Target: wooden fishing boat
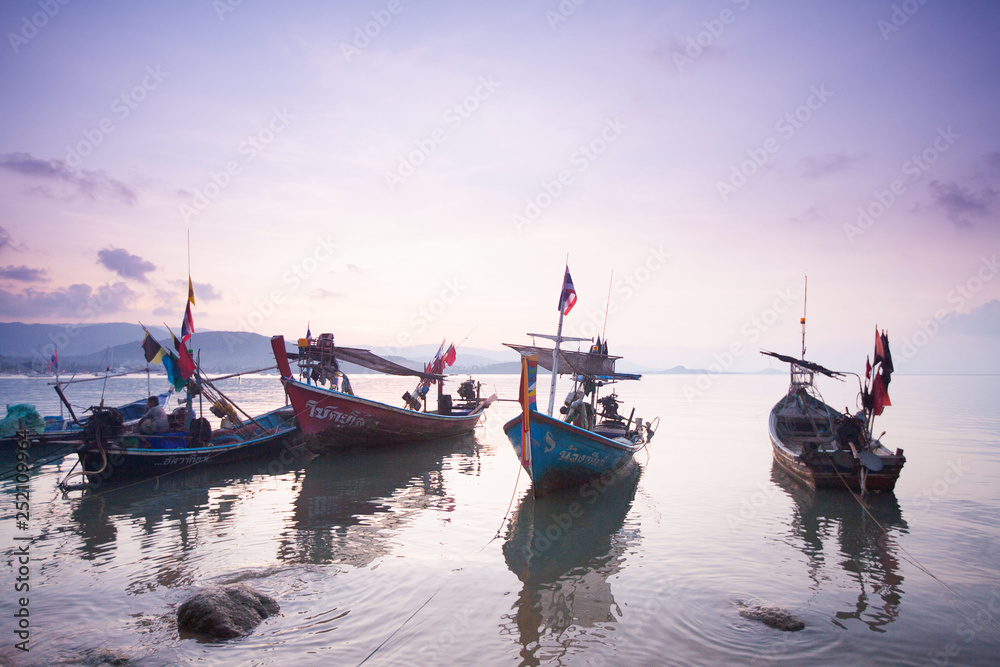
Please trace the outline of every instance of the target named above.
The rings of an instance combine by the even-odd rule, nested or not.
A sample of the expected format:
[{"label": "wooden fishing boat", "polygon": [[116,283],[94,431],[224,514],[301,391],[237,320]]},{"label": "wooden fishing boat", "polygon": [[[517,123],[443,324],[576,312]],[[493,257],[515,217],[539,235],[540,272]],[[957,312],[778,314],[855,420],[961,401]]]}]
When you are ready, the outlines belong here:
[{"label": "wooden fishing boat", "polygon": [[[438,372],[413,370],[377,356],[368,350],[335,346],[332,335],[323,333],[316,339],[300,339],[298,352],[288,353],[283,336],[272,336],[271,343],[283,385],[302,432],[312,438],[313,445],[321,451],[332,447],[385,445],[422,441],[459,435],[472,431],[494,398],[480,398],[478,384],[470,381],[459,388],[461,401],[453,401],[451,396],[443,393],[442,383],[444,376]],[[431,382],[438,382],[438,409],[430,412],[420,391],[403,394],[404,407],[398,407],[354,395],[346,376],[339,370],[339,362],[347,362],[388,374],[421,378],[420,388],[427,388]],[[298,360],[303,380],[294,379],[289,361],[289,354]],[[330,388],[319,385],[328,381]]]},{"label": "wooden fishing boat", "polygon": [[202,466],[213,466],[239,460],[256,459],[266,468],[271,460],[284,464],[309,456],[301,446],[293,411],[290,407],[283,407],[223,429],[211,430],[206,420],[194,420],[192,430],[156,434],[122,433],[117,418],[112,409],[97,409],[91,420],[92,427],[87,429],[87,438],[78,453],[81,471],[71,471],[62,484],[65,488],[70,477],[81,475],[85,477],[90,488],[109,483],[129,482]]},{"label": "wooden fishing boat", "polygon": [[[575,290],[567,297],[567,290],[574,290],[567,267],[561,304],[557,335],[533,334],[528,335],[554,340],[554,348],[505,344],[521,354],[522,364],[520,399],[522,411],[520,415],[506,423],[503,428],[522,465],[531,478],[535,497],[541,497],[557,489],[575,486],[612,474],[632,460],[635,453],[643,448],[653,436],[656,426],[635,416],[634,407],[627,420],[618,411],[620,401],[614,392],[598,398],[599,389],[622,380],[639,380],[641,375],[615,372],[615,362],[622,357],[608,355],[606,342],[599,341],[587,352],[575,352],[560,349],[563,342],[593,340],[561,336],[563,319],[575,302]],[[537,411],[535,399],[535,380],[538,364],[550,371],[552,379],[547,415]],[[562,419],[552,417],[558,374],[568,374],[574,377],[574,385],[560,410]]]},{"label": "wooden fishing boat", "polygon": [[893,490],[906,459],[902,449],[891,450],[872,435],[874,420],[889,403],[887,388],[893,368],[886,334],[876,331],[875,362],[867,364],[865,383],[858,377],[861,409],[856,414],[843,413],[826,404],[814,382],[815,374],[837,379],[849,374],[831,370],[805,359],[805,316],[802,317],[802,359],[762,350],[765,355],[790,364],[790,386],[787,394],[774,405],[769,418],[769,433],[775,462],[790,475],[801,483],[814,488],[846,488],[859,492]]}]

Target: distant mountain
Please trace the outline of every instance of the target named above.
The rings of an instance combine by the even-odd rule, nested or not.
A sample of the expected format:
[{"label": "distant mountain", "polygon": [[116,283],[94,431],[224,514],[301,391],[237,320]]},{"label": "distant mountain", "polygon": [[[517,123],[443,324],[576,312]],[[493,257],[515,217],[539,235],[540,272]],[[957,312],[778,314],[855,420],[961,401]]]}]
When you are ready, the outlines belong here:
[{"label": "distant mountain", "polygon": [[[107,368],[131,370],[145,368],[146,362],[141,344],[144,336],[143,328],[137,324],[117,323],[82,325],[61,325],[0,323],[0,372],[46,371],[54,346],[58,345],[60,370],[64,372],[99,372]],[[207,373],[226,373],[245,372],[273,367],[275,363],[269,338],[255,333],[206,331],[195,333],[192,348],[202,367]],[[381,356],[411,369],[421,369],[438,348],[427,346],[431,350],[426,360],[415,360],[398,354],[386,354],[383,348]],[[482,363],[493,363],[487,356],[461,354],[460,358],[468,363],[454,366],[448,371],[460,374],[468,372]],[[172,347],[170,335],[164,327],[149,327],[150,332],[163,346]],[[346,362],[341,367],[347,375],[373,372]],[[287,349],[294,351],[295,343],[286,341]]]},{"label": "distant mountain", "polygon": [[[0,323],[0,355],[7,357],[27,357],[44,356],[47,363],[54,347],[58,347],[60,358],[102,352],[108,348],[142,339],[143,331],[140,325],[131,323],[71,324],[28,324],[18,322]],[[148,328],[153,335],[162,338],[168,334],[163,326],[152,326]]]}]

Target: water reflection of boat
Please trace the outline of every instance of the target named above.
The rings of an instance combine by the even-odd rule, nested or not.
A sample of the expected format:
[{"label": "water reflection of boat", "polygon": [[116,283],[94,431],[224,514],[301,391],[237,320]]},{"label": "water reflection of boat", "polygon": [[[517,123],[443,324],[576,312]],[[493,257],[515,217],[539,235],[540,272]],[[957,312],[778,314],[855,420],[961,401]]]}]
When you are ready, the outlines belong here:
[{"label": "water reflection of boat", "polygon": [[[135,571],[127,585],[128,592],[140,592],[159,587],[176,587],[195,583],[195,569],[187,560],[198,552],[199,540],[210,533],[203,530],[206,524],[224,526],[235,521],[240,503],[254,495],[246,493],[246,488],[262,475],[279,474],[300,468],[300,463],[278,469],[257,461],[240,461],[213,467],[201,467],[178,472],[155,480],[115,487],[113,491],[86,489],[80,497],[71,499],[73,530],[80,538],[79,555],[84,560],[107,558],[117,548],[119,528],[124,529],[123,546],[127,547],[135,541],[144,550],[151,544],[161,544],[169,553],[164,556],[148,559],[148,566]],[[134,529],[142,534],[137,541],[132,533]]]},{"label": "water reflection of boat", "polygon": [[283,535],[279,560],[310,563],[342,563],[362,568],[390,552],[392,535],[413,519],[415,515],[430,509],[448,512],[454,508],[454,501],[445,487],[443,462],[449,455],[475,445],[475,435],[468,435],[378,450],[363,448],[351,450],[335,450],[310,462],[305,468],[300,491],[294,502],[293,527]]},{"label": "water reflection of boat", "polygon": [[854,608],[835,612],[832,621],[843,629],[851,619],[863,622],[873,631],[881,632],[898,617],[903,591],[894,535],[908,530],[895,494],[888,492],[865,498],[866,512],[855,497],[832,490],[810,489],[796,482],[775,462],[772,468],[772,479],[794,502],[791,524],[792,535],[801,541],[801,549],[807,560],[814,591],[836,579],[824,570],[835,547],[838,566],[859,589]]},{"label": "water reflection of boat", "polygon": [[620,570],[626,550],[634,546],[639,538],[638,528],[623,530],[624,521],[634,499],[641,469],[633,460],[611,477],[598,478],[578,488],[562,490],[537,499],[530,492],[524,495],[511,521],[503,550],[507,566],[524,584],[511,615],[505,619],[504,630],[516,635],[521,647],[522,665],[533,665],[585,650],[588,642],[597,641],[591,629],[599,627],[607,633],[622,613],[615,602],[608,579]]}]

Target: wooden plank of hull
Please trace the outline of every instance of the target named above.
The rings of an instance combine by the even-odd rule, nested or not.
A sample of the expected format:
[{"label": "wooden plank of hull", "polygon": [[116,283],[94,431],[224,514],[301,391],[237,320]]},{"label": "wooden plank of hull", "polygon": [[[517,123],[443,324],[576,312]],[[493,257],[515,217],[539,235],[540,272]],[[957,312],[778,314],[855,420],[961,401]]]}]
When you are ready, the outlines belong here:
[{"label": "wooden plank of hull", "polygon": [[[812,488],[842,489],[847,487],[856,492],[861,492],[861,466],[856,460],[850,468],[839,466],[829,458],[818,458],[814,461],[804,462],[799,452],[784,442],[778,433],[779,414],[785,408],[789,397],[785,397],[777,403],[771,412],[769,420],[769,434],[773,451],[773,459],[782,469],[798,481]],[[903,456],[879,454],[883,462],[883,469],[878,472],[866,471],[864,488],[868,491],[889,491],[893,490],[905,460]],[[827,444],[833,446],[833,433],[826,433]],[[822,404],[823,408],[828,409],[836,415],[841,414]],[[879,445],[882,452],[885,448]]]},{"label": "wooden plank of hull", "polygon": [[[641,446],[626,445],[537,412],[531,412],[530,419],[532,448],[531,455],[532,464],[531,469],[534,495],[539,498],[557,489],[581,485],[603,476],[612,475],[631,460],[634,454]],[[503,429],[523,466],[524,462],[521,458],[522,417],[520,415],[504,425]]]},{"label": "wooden plank of hull", "polygon": [[308,435],[321,436],[325,444],[346,446],[371,445],[428,440],[458,435],[472,431],[484,412],[485,405],[481,404],[467,414],[441,415],[429,412],[418,412],[306,384],[287,378],[284,383],[302,432]]}]

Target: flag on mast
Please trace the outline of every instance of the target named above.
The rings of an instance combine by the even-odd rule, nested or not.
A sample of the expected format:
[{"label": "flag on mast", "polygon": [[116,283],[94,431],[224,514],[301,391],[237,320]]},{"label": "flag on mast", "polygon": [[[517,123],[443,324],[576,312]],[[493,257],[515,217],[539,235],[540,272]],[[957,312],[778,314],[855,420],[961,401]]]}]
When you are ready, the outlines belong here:
[{"label": "flag on mast", "polygon": [[163,359],[167,352],[149,333],[144,327],[145,336],[141,345],[144,351],[145,361],[157,364],[161,364]]},{"label": "flag on mast", "polygon": [[538,353],[529,355],[522,354],[521,363],[521,372],[519,398],[522,410],[521,459],[523,465],[530,473],[531,469],[531,444],[530,421],[529,412],[537,411],[536,396],[536,381],[537,377]]},{"label": "flag on mast", "polygon": [[193,283],[189,274],[189,281],[188,302],[192,305],[196,305],[193,287]]},{"label": "flag on mast", "polygon": [[575,304],[577,300],[577,294],[575,290],[569,270],[567,265],[564,276],[564,280],[558,308],[564,316],[568,314]]},{"label": "flag on mast", "polygon": [[181,329],[181,339],[185,344],[191,337],[191,336],[195,331],[191,309],[191,301],[189,301],[186,306],[185,313]]},{"label": "flag on mast", "polygon": [[185,342],[178,340],[171,330],[167,327],[173,341],[174,346],[178,353],[178,367],[181,377],[184,381],[188,380],[194,372],[196,367],[195,363],[187,347]]}]

